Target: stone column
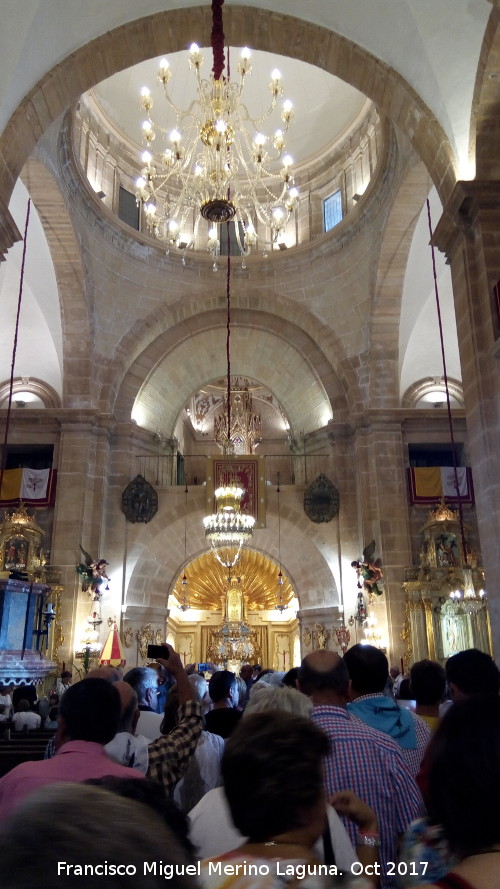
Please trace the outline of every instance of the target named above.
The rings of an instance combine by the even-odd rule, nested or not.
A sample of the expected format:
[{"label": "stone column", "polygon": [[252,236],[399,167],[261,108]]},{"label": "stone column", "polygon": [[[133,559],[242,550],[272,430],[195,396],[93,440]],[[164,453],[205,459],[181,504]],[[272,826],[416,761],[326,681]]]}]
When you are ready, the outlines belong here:
[{"label": "stone column", "polygon": [[446,255],[451,269],[464,393],[470,459],[473,475],[482,560],[485,570],[495,655],[500,655],[500,597],[498,589],[498,579],[500,572],[500,460],[499,441],[500,419],[500,385],[498,360],[500,355],[500,320],[493,296],[493,288],[500,278],[500,182],[474,181],[457,183],[434,234],[434,242]]},{"label": "stone column", "polygon": [[[105,558],[106,554],[102,552],[106,476],[108,472],[109,433],[106,421],[100,418],[92,411],[80,411],[73,418],[69,416],[62,422],[59,450],[58,491],[54,517],[51,558],[51,563],[61,568],[61,581],[64,586],[64,594],[62,598],[62,629],[65,639],[60,655],[62,660],[73,659],[75,638],[86,615],[90,610],[91,600],[88,593],[82,593],[75,565],[84,559],[79,548],[80,544],[94,558]],[[101,636],[104,644],[104,632]]]},{"label": "stone column", "polygon": [[403,642],[401,636],[404,620],[404,604],[401,586],[404,566],[412,564],[411,537],[408,515],[408,499],[406,483],[403,441],[400,423],[388,416],[376,415],[369,418],[369,425],[357,429],[355,444],[360,542],[361,550],[374,539],[376,543],[375,558],[380,557],[382,562],[384,594],[381,598],[374,597],[373,609],[381,632],[388,632],[390,657],[398,661],[403,652]]}]

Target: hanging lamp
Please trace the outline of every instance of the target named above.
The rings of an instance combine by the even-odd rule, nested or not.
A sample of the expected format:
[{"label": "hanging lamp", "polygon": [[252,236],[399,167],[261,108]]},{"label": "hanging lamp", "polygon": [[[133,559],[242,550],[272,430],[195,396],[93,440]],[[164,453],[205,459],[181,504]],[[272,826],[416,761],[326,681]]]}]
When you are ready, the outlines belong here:
[{"label": "hanging lamp", "polygon": [[441,311],[434,249],[430,202],[428,198],[426,202],[432,261],[434,285],[438,322],[443,369],[443,379],[445,387],[448,419],[453,465],[454,483],[457,499],[457,507],[461,538],[463,582],[463,598],[458,590],[453,590],[450,597],[454,604],[458,613],[465,613],[473,617],[486,606],[486,593],[482,588],[477,595],[473,581],[472,568],[469,563],[470,549],[466,541],[462,499],[458,474],[450,395],[450,389],[448,380]]},{"label": "hanging lamp", "polygon": [[278,471],[277,476],[277,491],[276,489],[277,499],[278,525],[278,552],[279,570],[277,578],[277,603],[276,601],[275,609],[282,613],[288,608],[288,604],[283,600],[283,588],[284,582],[281,559],[281,530],[280,507],[280,496],[281,492],[280,487],[280,474]]},{"label": "hanging lamp", "polygon": [[[241,511],[241,502],[246,490],[238,484],[237,479],[229,473],[224,484],[215,490],[216,512],[203,519],[206,539],[209,543],[215,556],[221,564],[230,569],[237,563],[242,549],[251,540],[255,521],[254,517]],[[231,322],[231,272],[230,235],[228,226],[228,248],[226,282],[226,298],[227,306],[226,339],[227,383],[226,411],[227,431],[224,449],[225,456],[234,456],[234,448],[231,438],[231,371],[230,348]]]},{"label": "hanging lamp", "polygon": [[188,580],[185,569],[187,558],[187,503],[188,487],[186,482],[184,494],[185,494],[184,515],[184,571],[180,583],[181,588],[180,592],[179,609],[183,612],[187,611],[190,607],[190,604],[188,594]]}]

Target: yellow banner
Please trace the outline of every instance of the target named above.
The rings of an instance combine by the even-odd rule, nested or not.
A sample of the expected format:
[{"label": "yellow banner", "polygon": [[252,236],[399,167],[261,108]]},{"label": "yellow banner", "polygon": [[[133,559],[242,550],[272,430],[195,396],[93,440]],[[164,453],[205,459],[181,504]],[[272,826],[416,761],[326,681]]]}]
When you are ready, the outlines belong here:
[{"label": "yellow banner", "polygon": [[440,497],[442,494],[442,478],[441,467],[418,467],[414,468],[414,473],[415,493],[417,497]]},{"label": "yellow banner", "polygon": [[13,500],[19,498],[21,489],[23,474],[23,468],[5,470],[4,472],[0,494],[0,500]]}]

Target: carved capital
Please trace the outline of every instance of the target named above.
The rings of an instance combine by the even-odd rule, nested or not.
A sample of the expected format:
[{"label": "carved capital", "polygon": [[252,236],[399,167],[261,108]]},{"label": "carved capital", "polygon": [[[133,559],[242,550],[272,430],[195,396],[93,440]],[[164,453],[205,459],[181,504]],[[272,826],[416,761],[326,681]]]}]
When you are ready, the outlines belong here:
[{"label": "carved capital", "polygon": [[500,221],[500,182],[487,180],[458,181],[446,205],[442,216],[435,228],[432,243],[449,258],[459,244],[463,236],[471,233],[481,216],[492,215]]},{"label": "carved capital", "polygon": [[0,261],[3,261],[6,257],[7,252],[13,244],[22,239],[22,237],[2,197],[0,195]]}]

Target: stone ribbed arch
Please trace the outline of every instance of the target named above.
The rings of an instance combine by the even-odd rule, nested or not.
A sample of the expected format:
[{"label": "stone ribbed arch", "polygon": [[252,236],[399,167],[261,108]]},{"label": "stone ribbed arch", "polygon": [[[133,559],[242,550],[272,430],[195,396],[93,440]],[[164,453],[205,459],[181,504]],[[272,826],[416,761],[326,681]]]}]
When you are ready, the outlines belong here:
[{"label": "stone ribbed arch", "polygon": [[476,156],[476,177],[483,180],[500,179],[500,154],[499,149],[498,122],[500,118],[500,8],[496,7],[491,13],[484,36],[478,67],[472,107],[470,154]]},{"label": "stone ribbed arch", "polygon": [[23,168],[22,179],[36,207],[50,251],[59,293],[63,344],[63,393],[62,406],[69,408],[87,406],[90,400],[90,353],[92,338],[90,323],[91,314],[87,306],[81,252],[68,211],[52,173],[43,163],[31,157]]},{"label": "stone ribbed arch", "polygon": [[[173,503],[167,492],[160,492],[158,514],[145,528],[138,529],[135,541],[129,548],[128,559],[130,571],[127,593],[127,605],[156,608],[166,607],[167,594],[180,569],[185,563],[184,538],[184,515],[177,502]],[[283,569],[292,582],[299,599],[301,609],[338,605],[339,600],[335,579],[319,545],[324,549],[325,538],[335,540],[333,522],[327,526],[315,526],[306,516],[302,507],[302,492],[294,492],[292,501],[286,500],[280,511],[281,533],[281,558]],[[188,541],[187,560],[191,561],[207,549],[203,531],[202,519],[206,512],[203,489],[190,488],[188,514]],[[277,559],[277,522],[270,502],[268,505],[268,527],[254,531],[252,547],[273,559]]]},{"label": "stone ribbed arch", "polygon": [[431,180],[424,164],[420,162],[414,165],[403,181],[394,200],[384,233],[377,270],[375,297],[372,304],[370,366],[370,394],[368,403],[375,409],[399,406],[399,337],[402,293],[411,243],[421,210],[431,186]]},{"label": "stone ribbed arch", "polygon": [[[348,39],[324,27],[282,14],[253,7],[229,5],[225,11],[225,33],[233,45],[251,45],[256,49],[280,54],[307,62],[338,76],[364,93],[405,133],[429,171],[444,205],[456,181],[455,156],[445,132],[429,109],[407,82],[388,65]],[[86,90],[116,72],[154,56],[185,49],[195,34],[204,45],[209,45],[210,19],[205,6],[161,12],[123,25],[100,36],[63,59],[42,78],[26,96],[13,114],[0,139],[0,201],[7,205],[15,181],[37,141],[51,123],[60,115]],[[15,237],[15,230],[4,223],[0,231],[4,239]]]},{"label": "stone ribbed arch", "polygon": [[[285,411],[294,437],[298,436],[299,432],[310,433],[325,425],[331,417],[330,401],[322,382],[298,347],[273,330],[244,326],[240,323],[231,333],[231,371],[233,375],[251,378],[262,383],[275,395]],[[203,383],[226,377],[227,366],[223,332],[219,327],[192,334],[189,340],[182,340],[158,363],[139,393],[135,404],[141,414],[140,424],[153,431],[157,430],[168,438],[173,435],[179,411]]]},{"label": "stone ribbed arch", "polygon": [[[234,371],[254,376],[271,389],[289,413],[291,405],[285,380],[279,381],[276,367],[285,367],[279,356],[287,353],[287,367],[292,368],[294,353],[304,368],[309,368],[309,379],[317,381],[326,394],[334,416],[338,419],[344,418],[348,401],[357,396],[357,380],[332,331],[320,324],[303,309],[291,304],[288,311],[279,316],[273,303],[273,312],[265,311],[262,296],[253,300],[245,297],[246,308],[239,306],[237,297],[231,309],[233,337],[239,336],[242,346],[238,353],[234,350],[232,361]],[[120,384],[115,376],[117,395],[111,409],[118,420],[124,422],[129,420],[135,399],[155,370],[168,356],[175,356],[175,350],[188,341],[191,347],[193,337],[205,352],[204,371],[198,370],[199,377],[189,378],[189,369],[182,367],[176,368],[173,386],[178,385],[184,374],[188,379],[183,396],[176,394],[177,404],[171,409],[174,420],[191,393],[218,375],[220,368],[225,374],[225,329],[227,316],[225,309],[204,309],[199,301],[193,300],[191,309],[192,313],[180,320],[173,319],[171,308],[165,307],[161,316],[155,315],[156,338],[152,339],[151,326],[147,319],[143,323],[150,338],[148,343],[133,361],[129,361],[128,371],[120,373]],[[245,330],[264,332],[275,338],[277,350],[266,356],[264,339],[255,339],[255,347],[260,354],[245,355]],[[127,356],[127,346],[137,348],[137,337],[131,334],[120,348],[121,355]],[[268,367],[268,376],[262,371]]]}]

